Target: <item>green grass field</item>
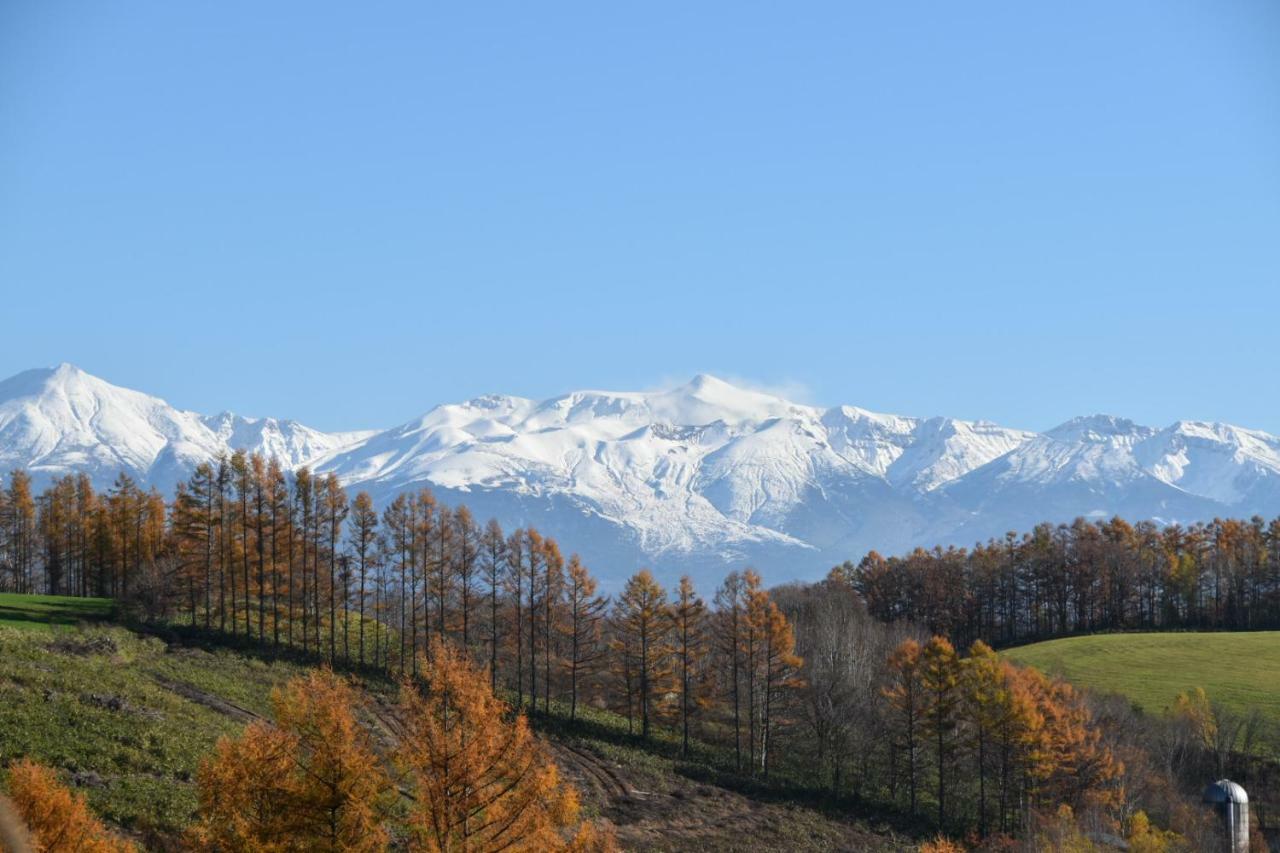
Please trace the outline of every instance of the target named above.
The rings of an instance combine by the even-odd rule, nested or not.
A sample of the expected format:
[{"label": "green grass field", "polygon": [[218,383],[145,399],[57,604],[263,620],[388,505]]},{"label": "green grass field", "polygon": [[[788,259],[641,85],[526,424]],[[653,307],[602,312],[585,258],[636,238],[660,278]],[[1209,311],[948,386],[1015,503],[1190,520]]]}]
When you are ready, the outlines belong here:
[{"label": "green grass field", "polygon": [[266,713],[270,689],[300,670],[295,665],[266,662],[225,651],[178,648],[107,623],[94,624],[110,615],[111,602],[0,595],[0,767],[20,757],[30,757],[54,767],[87,796],[93,809],[116,825],[140,833],[173,833],[188,822],[195,805],[194,773],[201,757],[209,752],[220,735],[239,732],[247,713]]},{"label": "green grass field", "polygon": [[1003,654],[1013,660],[1065,678],[1078,686],[1122,694],[1147,713],[1158,714],[1172,704],[1178,693],[1197,687],[1204,688],[1212,701],[1244,713],[1256,707],[1273,720],[1280,721],[1280,632],[1253,632],[1245,633],[1148,633],[1099,635],[1059,639],[1006,650]]},{"label": "green grass field", "polygon": [[21,595],[9,593],[0,593],[0,626],[47,631],[74,626],[80,623],[101,621],[110,617],[113,610],[113,603],[110,599],[54,596]]}]

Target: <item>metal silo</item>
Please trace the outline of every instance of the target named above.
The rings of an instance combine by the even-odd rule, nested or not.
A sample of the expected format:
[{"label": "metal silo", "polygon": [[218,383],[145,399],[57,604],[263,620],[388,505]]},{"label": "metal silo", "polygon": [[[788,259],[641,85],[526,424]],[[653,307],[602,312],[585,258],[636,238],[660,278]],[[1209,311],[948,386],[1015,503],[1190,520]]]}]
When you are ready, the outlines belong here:
[{"label": "metal silo", "polygon": [[1205,788],[1202,798],[1204,803],[1212,805],[1220,817],[1225,832],[1226,842],[1223,849],[1231,853],[1249,853],[1249,818],[1248,797],[1244,788],[1238,784],[1226,779],[1222,779]]}]

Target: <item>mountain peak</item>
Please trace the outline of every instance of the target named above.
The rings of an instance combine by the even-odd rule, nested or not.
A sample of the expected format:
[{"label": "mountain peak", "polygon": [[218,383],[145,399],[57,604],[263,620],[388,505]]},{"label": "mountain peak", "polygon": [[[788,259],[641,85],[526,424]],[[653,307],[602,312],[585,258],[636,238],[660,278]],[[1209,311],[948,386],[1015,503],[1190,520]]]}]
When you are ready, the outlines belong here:
[{"label": "mountain peak", "polygon": [[1129,419],[1105,414],[1095,414],[1073,418],[1048,431],[1046,435],[1055,439],[1067,441],[1096,441],[1116,437],[1151,433],[1149,428],[1141,426]]},{"label": "mountain peak", "polygon": [[713,398],[720,395],[751,394],[758,393],[741,387],[708,373],[698,373],[687,382],[672,389],[669,393],[702,399]]},{"label": "mountain peak", "polygon": [[693,391],[700,391],[709,388],[734,388],[731,384],[709,373],[699,373],[694,376],[686,385],[685,387]]}]

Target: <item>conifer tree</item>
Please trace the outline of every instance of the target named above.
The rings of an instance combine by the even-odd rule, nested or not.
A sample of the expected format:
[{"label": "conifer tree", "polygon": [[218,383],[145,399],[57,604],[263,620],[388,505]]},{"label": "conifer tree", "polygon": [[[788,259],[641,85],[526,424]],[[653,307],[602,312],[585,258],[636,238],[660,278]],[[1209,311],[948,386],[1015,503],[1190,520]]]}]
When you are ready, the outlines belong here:
[{"label": "conifer tree", "polygon": [[498,660],[500,637],[499,597],[507,570],[507,557],[506,542],[502,528],[496,519],[491,519],[486,526],[483,536],[481,550],[481,571],[487,591],[489,606],[489,618],[488,622],[489,634],[489,670],[492,690],[496,693],[498,678]]},{"label": "conifer tree", "polygon": [[459,607],[459,626],[462,648],[469,651],[471,647],[472,612],[481,539],[481,532],[467,506],[460,506],[453,515],[455,552],[456,559],[454,572],[456,577]]},{"label": "conifer tree", "polygon": [[304,466],[297,471],[294,480],[294,498],[299,526],[299,534],[298,538],[301,582],[299,592],[299,607],[301,614],[300,624],[304,655],[310,650],[310,632],[309,627],[311,610],[308,593],[314,588],[314,583],[309,583],[312,578],[308,567],[314,567],[314,560],[308,559],[314,557],[313,534],[315,523],[315,512],[313,478],[309,469]]},{"label": "conifer tree", "polygon": [[[287,603],[291,599],[293,579],[292,513],[287,480],[279,462],[274,459],[270,462],[266,475],[266,499],[270,514],[271,548],[270,552],[271,578],[273,647],[278,648],[280,644],[281,599],[282,593],[286,596],[285,616],[292,616]],[[286,563],[286,577],[282,579],[280,567],[282,557]],[[291,632],[288,641],[291,645]],[[281,539],[285,541],[282,549]]]},{"label": "conifer tree", "polygon": [[409,498],[402,492],[384,509],[382,518],[384,565],[392,574],[398,594],[398,607],[396,611],[398,626],[399,652],[398,656],[400,675],[405,674],[410,654],[414,653],[407,645],[410,638],[410,628],[408,621],[412,599],[417,591],[411,591],[409,575],[411,557],[409,553],[410,543]]},{"label": "conifer tree", "polygon": [[[329,588],[328,593],[329,615],[329,661],[336,661],[336,636],[338,616],[338,576],[339,554],[338,544],[341,536],[342,526],[349,511],[346,494],[334,473],[329,473],[324,479],[322,497],[328,543]],[[348,602],[343,601],[344,612]]]},{"label": "conifer tree", "polygon": [[250,724],[239,738],[222,738],[213,756],[202,764],[199,773],[199,820],[192,830],[193,841],[204,849],[265,850],[382,851],[389,841],[385,823],[392,788],[366,733],[354,718],[357,694],[348,682],[327,670],[312,670],[308,675],[291,680],[271,697],[276,727],[261,721]]},{"label": "conifer tree", "polygon": [[734,738],[735,770],[742,769],[740,671],[742,666],[743,628],[745,621],[744,588],[742,576],[736,570],[727,576],[715,595],[716,615],[715,622],[717,651],[727,683],[727,693],[731,706]]},{"label": "conifer tree", "polygon": [[706,637],[705,632],[706,608],[703,602],[696,594],[690,576],[684,575],[680,580],[676,600],[672,609],[673,626],[680,687],[680,719],[682,742],[682,755],[688,756],[690,736],[690,718],[696,711],[700,698],[695,693],[695,688],[698,683],[697,671],[704,665]]},{"label": "conifer tree", "polygon": [[920,683],[921,647],[915,640],[906,640],[895,649],[889,659],[890,683],[884,692],[893,714],[892,721],[898,749],[906,755],[910,812],[914,816],[917,812],[917,777],[920,727],[925,705],[925,695]]},{"label": "conifer tree", "polygon": [[960,665],[953,647],[945,638],[934,636],[922,649],[919,662],[919,674],[920,686],[925,695],[922,733],[933,740],[936,766],[938,821],[939,825],[946,826],[947,774],[953,760],[952,743],[958,723],[958,708],[960,700]]},{"label": "conifer tree", "polygon": [[36,506],[31,490],[31,478],[25,471],[18,469],[11,472],[5,503],[5,527],[7,531],[8,549],[13,579],[11,588],[21,593],[31,592],[36,550]]},{"label": "conifer tree", "polygon": [[363,491],[356,496],[353,506],[350,536],[352,546],[355,552],[358,580],[358,616],[359,624],[358,659],[361,666],[365,664],[365,620],[366,582],[371,560],[374,558],[374,549],[376,538],[377,517],[370,494]]},{"label": "conifer tree", "polygon": [[243,450],[237,450],[232,455],[230,463],[237,500],[236,511],[236,526],[239,532],[236,540],[240,559],[243,600],[245,636],[249,637],[252,633],[252,608],[250,602],[250,556],[251,546],[250,531],[252,524],[250,509],[250,503],[252,491],[252,472],[247,455]]},{"label": "conifer tree", "polygon": [[669,635],[671,624],[666,594],[648,569],[643,569],[628,580],[615,608],[614,620],[620,639],[615,645],[615,651],[628,657],[628,670],[634,675],[642,738],[649,738],[658,703],[668,688],[671,674]]},{"label": "conifer tree", "polygon": [[538,662],[537,657],[537,618],[540,603],[537,594],[545,553],[543,538],[535,528],[527,528],[524,535],[528,595],[525,611],[528,618],[528,657],[530,704],[531,709],[536,711],[538,694],[537,677]]},{"label": "conifer tree", "polygon": [[451,627],[449,613],[453,590],[454,568],[456,544],[455,537],[454,512],[444,505],[437,507],[434,534],[430,541],[431,556],[429,562],[431,577],[431,593],[435,603],[435,627],[439,641],[448,639]]},{"label": "conifer tree", "polygon": [[432,493],[427,489],[422,489],[410,506],[410,579],[412,588],[417,589],[420,580],[421,586],[421,632],[418,627],[417,602],[412,603],[410,624],[413,637],[411,657],[411,664],[416,674],[420,650],[425,650],[429,655],[431,650],[432,612],[433,543],[440,540],[436,528],[447,521],[441,511],[447,509],[437,503]]},{"label": "conifer tree", "polygon": [[72,792],[59,781],[54,771],[29,759],[19,759],[9,768],[7,786],[18,817],[24,822],[36,849],[44,853],[127,853],[138,848],[112,834],[90,811],[83,796]]},{"label": "conifer tree", "polygon": [[563,591],[564,561],[557,542],[549,537],[543,541],[542,567],[542,623],[544,712],[550,713],[554,648],[553,639],[556,635],[561,612],[560,601]]},{"label": "conifer tree", "polygon": [[759,604],[749,609],[749,616],[759,624],[754,630],[760,639],[760,681],[762,705],[760,717],[760,769],[767,778],[770,768],[772,738],[778,727],[778,718],[783,705],[800,682],[799,671],[803,662],[794,652],[795,645],[794,632],[786,617],[776,603],[770,600],[767,593],[756,592],[754,598]]},{"label": "conifer tree", "polygon": [[513,609],[511,634],[514,638],[515,688],[517,696],[516,707],[523,707],[524,686],[523,669],[524,658],[523,651],[523,589],[525,573],[525,559],[527,539],[526,532],[522,529],[517,529],[508,537],[506,545],[506,562],[508,570],[508,587]]},{"label": "conifer tree", "polygon": [[506,706],[491,693],[482,674],[473,668],[463,652],[434,639],[435,649],[421,664],[423,688],[408,680],[401,685],[401,713],[405,730],[396,754],[399,765],[406,770],[413,798],[409,811],[409,849],[416,851],[554,851],[606,848],[592,826],[581,824],[576,790],[561,779],[558,770],[529,730],[523,714],[508,722]]},{"label": "conifer tree", "polygon": [[597,583],[575,553],[569,560],[565,590],[565,606],[567,617],[565,629],[569,653],[566,662],[570,687],[570,720],[576,720],[580,681],[593,671],[604,652],[601,643],[601,626],[608,599],[596,595]]},{"label": "conifer tree", "polygon": [[998,656],[991,648],[978,640],[970,648],[968,657],[963,661],[960,684],[963,714],[969,734],[969,747],[973,758],[975,775],[978,782],[978,833],[984,837],[988,831],[987,783],[990,770],[989,766],[997,732],[1001,720],[1000,709],[1006,689]]}]

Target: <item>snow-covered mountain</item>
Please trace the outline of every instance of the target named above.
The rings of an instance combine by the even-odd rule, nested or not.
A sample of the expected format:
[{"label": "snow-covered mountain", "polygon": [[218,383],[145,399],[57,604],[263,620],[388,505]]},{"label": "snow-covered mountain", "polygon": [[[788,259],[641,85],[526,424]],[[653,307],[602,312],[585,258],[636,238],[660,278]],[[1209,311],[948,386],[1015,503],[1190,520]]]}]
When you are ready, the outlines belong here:
[{"label": "snow-covered mountain", "polygon": [[0,382],[0,469],[27,468],[38,485],[67,472],[87,472],[98,486],[105,489],[122,470],[141,481],[167,491],[177,480],[187,478],[196,465],[237,447],[262,452],[293,468],[312,463],[366,437],[372,433],[324,433],[294,422],[245,418],[229,413],[208,417],[174,408],[159,398],[113,385],[67,363],[54,368],[29,370]]},{"label": "snow-covered mountain", "polygon": [[384,501],[401,490],[428,486],[449,503],[467,503],[479,517],[497,516],[506,526],[534,525],[583,555],[605,579],[616,579],[647,563],[668,575],[687,570],[711,580],[730,566],[758,564],[773,578],[809,577],[872,548],[892,553],[917,545],[966,544],[1045,521],[1117,515],[1185,523],[1221,515],[1280,514],[1280,437],[1222,424],[1183,422],[1158,430],[1109,416],[1079,417],[1041,435],[981,422],[883,415],[852,407],[810,407],[702,375],[672,390],[652,392],[580,391],[542,401],[492,395],[438,407],[405,424],[382,431],[327,434],[290,421],[183,412],[154,397],[111,385],[70,366],[24,372],[0,384],[0,465],[29,468],[39,479],[83,469],[105,488],[121,468],[166,490],[201,461],[239,447],[264,453],[291,467],[308,464]]}]

